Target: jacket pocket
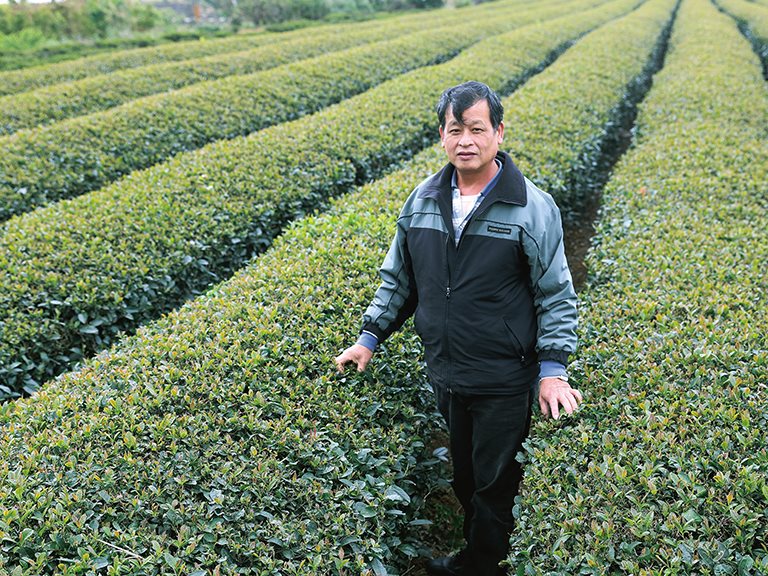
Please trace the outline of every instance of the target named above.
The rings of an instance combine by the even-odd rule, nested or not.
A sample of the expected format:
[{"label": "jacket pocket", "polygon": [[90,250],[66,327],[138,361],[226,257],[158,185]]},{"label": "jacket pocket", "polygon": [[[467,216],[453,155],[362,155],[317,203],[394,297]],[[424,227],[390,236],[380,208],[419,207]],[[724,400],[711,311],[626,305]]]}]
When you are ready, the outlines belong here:
[{"label": "jacket pocket", "polygon": [[514,354],[516,356],[524,360],[526,353],[526,349],[521,340],[515,327],[515,319],[506,317],[503,320],[505,325],[509,343]]}]

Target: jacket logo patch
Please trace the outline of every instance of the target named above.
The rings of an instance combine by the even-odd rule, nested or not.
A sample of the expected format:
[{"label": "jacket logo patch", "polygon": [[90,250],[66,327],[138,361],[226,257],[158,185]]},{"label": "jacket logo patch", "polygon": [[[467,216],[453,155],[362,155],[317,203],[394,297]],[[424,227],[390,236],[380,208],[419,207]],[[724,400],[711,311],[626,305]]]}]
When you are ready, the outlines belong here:
[{"label": "jacket logo patch", "polygon": [[508,235],[512,233],[512,229],[510,228],[502,227],[493,225],[489,225],[487,229],[488,232],[502,234],[508,234]]}]

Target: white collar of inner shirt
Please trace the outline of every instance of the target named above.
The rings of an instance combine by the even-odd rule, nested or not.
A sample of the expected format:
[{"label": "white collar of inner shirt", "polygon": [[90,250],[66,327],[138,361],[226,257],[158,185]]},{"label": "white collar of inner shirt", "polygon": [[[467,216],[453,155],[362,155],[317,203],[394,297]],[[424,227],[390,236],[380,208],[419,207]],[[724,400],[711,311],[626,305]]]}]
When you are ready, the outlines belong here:
[{"label": "white collar of inner shirt", "polygon": [[[486,185],[480,193],[479,196],[481,198],[485,196],[491,186],[495,183],[498,178],[502,168],[502,163],[497,157],[494,160],[497,166],[497,171],[491,179]],[[452,189],[454,196],[457,191],[460,195],[460,190],[458,186],[457,177],[457,172],[455,169],[452,175],[451,184]]]}]

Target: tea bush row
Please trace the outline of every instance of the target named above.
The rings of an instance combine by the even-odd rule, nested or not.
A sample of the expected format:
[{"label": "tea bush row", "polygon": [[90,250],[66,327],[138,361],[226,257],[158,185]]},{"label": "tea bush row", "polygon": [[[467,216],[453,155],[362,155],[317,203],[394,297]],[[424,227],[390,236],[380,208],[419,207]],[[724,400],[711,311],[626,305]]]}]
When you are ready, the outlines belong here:
[{"label": "tea bush row", "polygon": [[[25,93],[24,97],[10,95],[0,99],[0,134],[7,135],[22,129],[48,124],[110,108],[138,98],[228,76],[249,74],[292,62],[356,46],[394,38],[425,29],[421,18],[401,19],[390,22],[364,25],[341,32],[333,27],[322,28],[324,32],[245,50],[189,60],[138,67],[66,83],[60,83]],[[433,14],[430,25],[434,28],[473,18],[477,10],[444,11]],[[497,19],[507,18],[503,3],[497,9]],[[521,8],[512,5],[512,9],[519,13]]]},{"label": "tea bush row", "polygon": [[150,47],[138,48],[89,56],[69,61],[47,64],[0,73],[0,95],[18,94],[45,86],[108,73],[118,70],[166,62],[178,61],[243,50],[285,39],[299,37],[298,33],[277,34],[257,33],[214,40],[204,39]]},{"label": "tea bush row", "polygon": [[311,112],[355,94],[409,69],[451,57],[471,40],[471,35],[458,32],[456,37],[422,33],[382,44],[377,43],[322,56],[248,76],[227,78],[214,82],[199,84],[177,92],[149,97],[97,114],[73,119],[37,130],[20,132],[3,139],[6,154],[0,159],[0,217],[8,217],[60,199],[74,196],[97,188],[129,172],[149,166],[180,152],[198,148],[211,141],[243,135]]},{"label": "tea bush row", "polygon": [[[63,42],[52,46],[35,48],[23,50],[9,50],[0,55],[0,72],[76,59],[94,55],[145,47],[163,45],[185,41],[208,40],[232,36],[235,32],[229,29],[215,29],[208,28],[199,30],[173,31],[159,35],[143,35],[126,38],[115,38],[96,40],[86,43],[75,41]],[[240,34],[252,34],[249,30]]]},{"label": "tea bush row", "polygon": [[[205,573],[238,574],[394,574],[407,558],[420,553],[420,506],[434,462],[426,448],[435,429],[431,395],[423,378],[418,340],[408,328],[385,343],[367,375],[340,377],[333,374],[332,358],[354,337],[361,312],[377,283],[377,270],[393,232],[394,216],[413,185],[444,162],[444,152],[436,145],[396,173],[338,201],[328,213],[299,221],[245,271],[91,361],[81,370],[50,383],[37,396],[0,407],[0,425],[8,433],[0,448],[0,476],[9,479],[0,489],[0,563],[20,566],[19,574],[76,574],[98,566],[115,574]],[[669,1],[649,6],[609,27],[618,33],[646,29],[648,55],[672,8]],[[569,55],[587,47],[571,64],[592,70],[595,40],[574,46]],[[527,116],[541,111],[517,112],[514,97],[505,99],[508,126],[527,125]],[[565,132],[541,135],[562,151],[560,140],[573,141]],[[619,62],[636,40],[613,44]],[[531,80],[520,92],[547,81],[554,68]],[[542,160],[556,172],[559,161],[544,150]],[[23,542],[2,536],[23,533]],[[649,19],[650,13],[664,7],[665,13]],[[570,172],[571,162],[563,162],[558,169]]]},{"label": "tea bush row", "polygon": [[[38,66],[26,69],[0,73],[0,96],[24,92],[50,85],[113,72],[119,70],[170,62],[177,62],[231,52],[237,52],[280,42],[326,34],[332,30],[341,35],[362,29],[375,29],[388,26],[398,26],[400,22],[409,21],[421,24],[424,29],[435,19],[443,19],[442,11],[429,10],[413,14],[408,14],[361,23],[347,23],[314,27],[279,33],[255,33],[239,35],[217,40],[203,39],[198,41],[180,42],[176,44],[120,51],[86,57],[77,60]],[[493,6],[522,5],[523,0],[504,0]],[[447,11],[456,13],[454,17],[461,17],[466,8]],[[489,11],[491,6],[480,8],[470,8],[474,12]]]},{"label": "tea bush row", "polygon": [[[59,83],[72,81],[92,76],[107,74],[115,71],[170,62],[178,62],[232,52],[238,52],[272,44],[319,35],[323,36],[332,31],[343,34],[360,29],[374,29],[383,25],[380,21],[350,24],[339,24],[331,26],[321,26],[281,33],[255,33],[232,36],[216,40],[205,39],[151,47],[125,50],[90,56],[75,60],[0,73],[0,96],[20,93]],[[386,19],[387,25],[410,19],[424,23],[437,12],[429,12]]]},{"label": "tea bush row", "polygon": [[737,19],[741,28],[752,42],[763,62],[764,70],[768,73],[768,4],[759,4],[742,0],[717,0],[717,4],[728,13]]},{"label": "tea bush row", "polygon": [[[331,360],[344,343],[340,322],[352,323],[350,307],[374,281],[377,255],[370,249],[375,228],[354,226],[359,214],[350,213],[307,222],[249,271],[134,337],[117,349],[44,389],[37,397],[0,405],[0,569],[14,576],[95,574],[132,575],[386,574],[385,567],[418,551],[407,533],[416,509],[415,485],[422,485],[426,454],[422,431],[431,411],[421,378],[416,341],[399,340],[413,352],[398,363],[396,375],[381,368],[365,378],[346,379],[335,376]],[[386,194],[365,195],[365,208],[377,212],[388,200]],[[368,275],[351,267],[359,254],[368,256]]]},{"label": "tea bush row", "polygon": [[[433,107],[443,88],[471,77],[482,79],[505,94],[551,57],[554,51],[585,31],[631,8],[633,0],[623,0],[574,16],[568,16],[482,41],[450,62],[408,74],[315,115],[265,130],[249,137],[216,144],[129,177],[105,189],[7,222],[0,243],[0,384],[3,395],[36,390],[38,384],[113,341],[121,330],[129,331],[236,270],[254,253],[263,249],[288,221],[322,205],[325,199],[345,191],[351,184],[369,180],[435,139]],[[497,66],[499,57],[504,57],[507,66]]]},{"label": "tea bush row", "polygon": [[764,433],[768,425],[768,342],[763,328],[768,320],[768,199],[765,184],[768,180],[768,95],[758,59],[731,19],[705,0],[683,0],[664,65],[639,113],[636,144],[620,162],[606,190],[597,238],[589,259],[592,280],[582,300],[582,341],[575,381],[587,396],[578,416],[536,426],[526,452],[529,461],[510,560],[517,574],[679,574],[756,576],[768,573],[768,460]]},{"label": "tea bush row", "polygon": [[614,157],[621,131],[629,128],[637,104],[650,87],[652,75],[661,67],[677,4],[676,0],[647,2],[635,12],[610,25],[594,32],[580,41],[578,48],[566,53],[552,65],[551,73],[535,81],[512,97],[509,108],[525,120],[515,122],[505,134],[507,148],[527,175],[541,187],[553,195],[565,216],[578,218],[585,203],[594,195]]},{"label": "tea bush row", "polygon": [[[270,125],[293,119],[365,90],[387,78],[391,78],[411,68],[446,59],[463,47],[487,35],[513,29],[527,22],[537,21],[545,11],[562,13],[567,6],[521,12],[502,20],[492,12],[443,30],[432,29],[381,44],[362,46],[245,76],[235,76],[191,86],[179,91],[139,99],[109,110],[0,138],[5,153],[0,157],[0,220],[41,205],[94,190],[132,171],[150,166],[180,152],[198,148],[209,142],[247,134]],[[570,3],[572,11],[584,6],[584,2]]]}]

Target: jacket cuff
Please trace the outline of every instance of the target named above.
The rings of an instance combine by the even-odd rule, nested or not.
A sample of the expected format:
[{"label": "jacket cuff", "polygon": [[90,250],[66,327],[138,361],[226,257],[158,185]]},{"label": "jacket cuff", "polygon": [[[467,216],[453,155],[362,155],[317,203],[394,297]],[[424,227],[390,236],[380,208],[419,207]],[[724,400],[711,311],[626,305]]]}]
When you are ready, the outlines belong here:
[{"label": "jacket cuff", "polygon": [[568,360],[570,353],[566,351],[551,349],[544,350],[539,350],[537,354],[540,362],[552,361],[557,362],[566,367],[568,364]]},{"label": "jacket cuff", "polygon": [[543,360],[540,364],[539,379],[566,375],[566,367],[562,363],[550,360]]},{"label": "jacket cuff", "polygon": [[378,343],[380,343],[387,339],[388,334],[385,334],[375,323],[369,322],[362,326],[361,334],[366,332],[376,337]]},{"label": "jacket cuff", "polygon": [[356,344],[361,345],[367,348],[373,352],[376,348],[379,341],[377,337],[372,333],[367,331],[363,331],[358,338]]}]

